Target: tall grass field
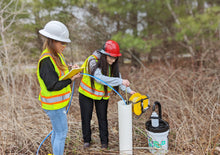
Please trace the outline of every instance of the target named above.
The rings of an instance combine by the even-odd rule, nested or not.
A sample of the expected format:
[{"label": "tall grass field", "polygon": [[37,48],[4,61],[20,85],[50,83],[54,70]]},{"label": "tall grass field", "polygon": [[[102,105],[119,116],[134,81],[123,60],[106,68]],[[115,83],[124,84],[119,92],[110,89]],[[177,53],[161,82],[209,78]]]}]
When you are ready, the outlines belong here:
[{"label": "tall grass field", "polygon": [[[132,89],[142,94],[148,94],[150,97],[151,107],[155,101],[160,101],[162,108],[162,119],[168,122],[170,127],[168,138],[168,154],[190,154],[194,155],[211,154],[220,154],[220,73],[218,69],[203,68],[197,69],[193,69],[190,67],[175,67],[163,65],[161,62],[156,64],[147,66],[138,70],[129,66],[122,66],[121,69],[122,76],[130,80]],[[52,130],[50,120],[42,109],[38,99],[38,95],[40,90],[36,75],[36,69],[26,69],[20,70],[21,66],[17,65],[10,68],[1,66],[0,101],[0,154],[6,155],[15,154],[36,154],[38,147],[42,141]],[[94,111],[91,125],[92,127],[92,146],[87,150],[83,150],[80,110],[78,98],[78,94],[79,78],[75,85],[74,94],[70,109],[68,113],[68,121],[69,129],[68,136],[66,140],[65,151],[65,155],[78,154],[119,154],[118,112],[117,109],[117,103],[121,98],[112,93],[109,103],[108,112],[109,134],[109,149],[103,151],[100,147],[100,143],[98,125],[95,110]],[[149,108],[138,120],[133,113],[133,154],[150,154],[147,142],[147,136],[145,124],[149,119],[153,109]],[[52,153],[50,137],[43,143],[38,154],[47,154]],[[120,91],[121,95],[125,98],[126,94]]]}]

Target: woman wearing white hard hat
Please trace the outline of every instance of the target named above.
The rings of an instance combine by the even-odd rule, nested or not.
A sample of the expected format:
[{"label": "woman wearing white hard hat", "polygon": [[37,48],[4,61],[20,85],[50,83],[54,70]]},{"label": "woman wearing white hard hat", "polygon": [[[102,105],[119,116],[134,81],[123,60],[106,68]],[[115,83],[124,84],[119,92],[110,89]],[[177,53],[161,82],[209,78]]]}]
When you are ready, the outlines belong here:
[{"label": "woman wearing white hard hat", "polygon": [[69,72],[69,71],[62,53],[66,47],[67,43],[72,42],[69,38],[69,32],[66,26],[62,23],[58,21],[49,21],[45,26],[45,27],[38,32],[46,38],[43,47],[43,51],[38,62],[37,73],[38,80],[40,85],[41,89],[39,96],[39,100],[41,101],[41,105],[43,109],[49,117],[51,121],[53,130],[52,132],[51,141],[54,155],[63,155],[65,143],[66,138],[68,130],[68,126],[66,112],[66,107],[68,104],[70,99],[71,89],[70,84],[77,78],[81,76],[78,74],[69,79],[61,80],[61,78]]}]

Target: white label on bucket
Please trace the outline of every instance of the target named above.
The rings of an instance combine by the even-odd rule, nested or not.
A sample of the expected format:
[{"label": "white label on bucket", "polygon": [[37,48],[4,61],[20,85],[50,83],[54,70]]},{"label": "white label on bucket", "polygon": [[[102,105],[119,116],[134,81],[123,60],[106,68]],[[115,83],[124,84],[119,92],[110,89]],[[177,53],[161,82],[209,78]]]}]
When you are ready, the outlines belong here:
[{"label": "white label on bucket", "polygon": [[166,143],[165,139],[163,142],[162,140],[160,144],[159,142],[155,140],[154,139],[154,142],[152,138],[148,136],[148,141],[149,147],[159,148],[163,148],[161,147],[166,144]]},{"label": "white label on bucket", "polygon": [[167,151],[168,149],[168,137],[169,129],[168,131],[161,133],[155,133],[148,131],[147,130],[148,138],[148,146],[151,147],[153,148],[149,150],[151,151],[149,152],[154,153],[165,153],[169,151]]}]

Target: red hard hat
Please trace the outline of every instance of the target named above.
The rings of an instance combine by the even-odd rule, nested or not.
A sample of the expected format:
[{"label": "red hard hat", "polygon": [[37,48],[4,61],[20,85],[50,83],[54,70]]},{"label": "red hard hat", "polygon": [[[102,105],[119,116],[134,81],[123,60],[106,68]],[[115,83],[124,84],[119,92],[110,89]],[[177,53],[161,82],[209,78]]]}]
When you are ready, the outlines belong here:
[{"label": "red hard hat", "polygon": [[[101,52],[104,54],[106,54],[112,56],[113,57],[117,57],[121,56],[120,49],[118,43],[112,40],[108,40],[104,45],[103,49],[104,51]],[[105,53],[104,52],[105,50]]]}]

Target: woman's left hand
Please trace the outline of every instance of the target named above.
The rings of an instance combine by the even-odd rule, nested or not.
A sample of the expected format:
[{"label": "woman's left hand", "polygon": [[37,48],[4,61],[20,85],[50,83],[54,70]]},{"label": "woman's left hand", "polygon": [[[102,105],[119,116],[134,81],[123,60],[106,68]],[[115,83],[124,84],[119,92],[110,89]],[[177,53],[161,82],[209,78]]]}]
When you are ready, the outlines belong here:
[{"label": "woman's left hand", "polygon": [[77,78],[79,78],[83,76],[79,73],[75,75],[70,79],[73,81]]}]

